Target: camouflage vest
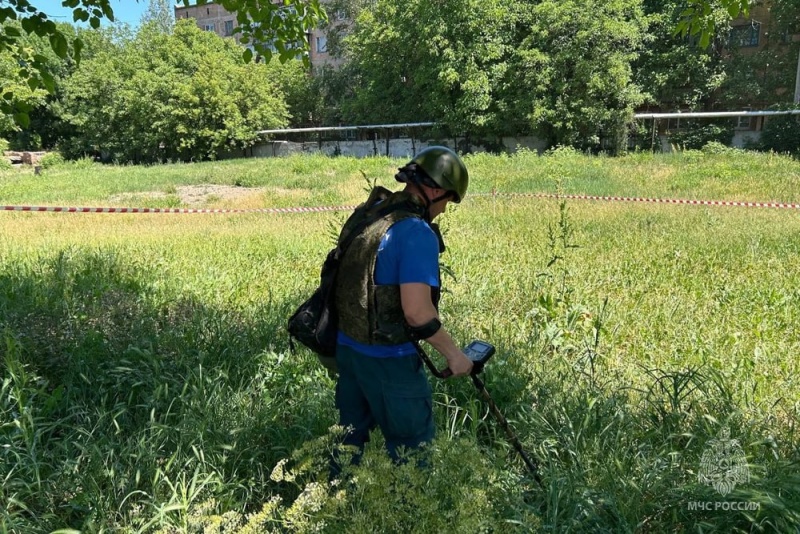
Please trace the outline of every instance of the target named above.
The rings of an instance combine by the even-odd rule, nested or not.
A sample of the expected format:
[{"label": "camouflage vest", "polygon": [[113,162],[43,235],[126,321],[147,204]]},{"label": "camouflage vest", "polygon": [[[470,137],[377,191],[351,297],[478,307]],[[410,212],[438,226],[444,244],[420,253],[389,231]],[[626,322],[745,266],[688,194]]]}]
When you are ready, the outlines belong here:
[{"label": "camouflage vest", "polygon": [[[387,230],[398,221],[411,217],[423,218],[424,206],[415,196],[402,191],[393,193],[382,187],[376,187],[371,193],[367,202],[358,207],[345,224],[339,239],[340,244],[353,228],[366,219],[379,217],[355,238],[341,259],[337,276],[335,299],[339,320],[339,329],[358,342],[373,345],[393,345],[409,341],[405,328],[405,319],[401,304],[399,285],[376,285],[373,280],[379,245]],[[438,305],[439,288],[432,288],[433,305]]]}]

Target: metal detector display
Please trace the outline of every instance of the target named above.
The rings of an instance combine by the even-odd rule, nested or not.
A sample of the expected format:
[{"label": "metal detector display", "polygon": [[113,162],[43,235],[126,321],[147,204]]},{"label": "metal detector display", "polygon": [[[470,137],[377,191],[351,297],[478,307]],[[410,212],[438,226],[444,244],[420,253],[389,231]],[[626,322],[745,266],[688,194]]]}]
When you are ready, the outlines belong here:
[{"label": "metal detector display", "polygon": [[487,342],[479,340],[473,340],[468,346],[463,349],[464,354],[473,362],[473,369],[472,374],[477,374],[481,372],[485,363],[495,354],[495,347]]}]

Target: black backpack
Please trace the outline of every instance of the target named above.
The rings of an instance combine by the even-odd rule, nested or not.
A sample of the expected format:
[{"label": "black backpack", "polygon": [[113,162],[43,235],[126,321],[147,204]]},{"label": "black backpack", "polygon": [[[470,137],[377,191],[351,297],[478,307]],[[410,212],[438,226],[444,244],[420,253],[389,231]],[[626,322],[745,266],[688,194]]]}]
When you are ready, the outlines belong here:
[{"label": "black backpack", "polygon": [[288,331],[290,335],[290,347],[294,351],[293,339],[295,339],[318,355],[320,361],[329,371],[336,372],[335,352],[338,328],[338,318],[335,307],[335,286],[339,263],[339,258],[343,251],[339,246],[329,252],[322,266],[320,277],[320,284],[311,297],[300,305],[288,321]]}]

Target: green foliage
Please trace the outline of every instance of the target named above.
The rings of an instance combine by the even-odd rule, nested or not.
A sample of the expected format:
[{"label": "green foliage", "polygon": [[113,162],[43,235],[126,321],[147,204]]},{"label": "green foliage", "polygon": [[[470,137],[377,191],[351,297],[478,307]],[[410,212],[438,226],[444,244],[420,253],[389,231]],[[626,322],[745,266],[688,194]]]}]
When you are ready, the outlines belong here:
[{"label": "green foliage", "polygon": [[759,140],[760,148],[763,150],[773,151],[779,153],[787,153],[795,155],[800,155],[800,122],[797,115],[782,115],[769,117],[763,129]]},{"label": "green foliage", "polygon": [[700,46],[704,48],[708,46],[716,31],[718,20],[714,15],[715,8],[719,6],[726,11],[730,19],[735,19],[741,14],[745,16],[749,13],[750,0],[688,0],[688,5],[680,14],[681,19],[675,29],[675,34],[699,36],[700,40]]},{"label": "green foliage", "polygon": [[281,65],[277,60],[273,59],[268,65],[268,78],[275,83],[283,95],[290,115],[289,126],[294,127],[310,127],[325,124],[337,123],[326,119],[325,101],[323,85],[331,75],[340,75],[329,68],[311,75],[301,62],[289,62]]},{"label": "green foliage", "polygon": [[719,101],[731,109],[759,108],[765,104],[789,104],[793,99],[800,43],[784,44],[779,41],[777,27],[771,31],[777,37],[755,53],[751,51],[745,52],[736,48],[729,51],[729,56],[726,61],[726,79],[720,88]]},{"label": "green foliage", "polygon": [[334,427],[329,434],[307,443],[294,452],[291,457],[280,460],[272,471],[271,480],[285,486],[290,497],[286,501],[277,494],[264,504],[259,513],[246,516],[236,513],[216,514],[214,509],[219,507],[217,502],[203,503],[191,512],[192,531],[240,533],[259,532],[350,532],[367,534],[378,527],[387,532],[487,532],[505,523],[510,531],[533,531],[540,523],[532,511],[519,513],[508,506],[521,499],[530,486],[512,473],[498,472],[474,443],[465,439],[434,442],[424,453],[433,468],[419,469],[413,460],[400,466],[394,465],[380,449],[370,448],[360,465],[347,467],[340,479],[328,481],[328,460],[342,434],[341,429]]},{"label": "green foliage", "polygon": [[[11,43],[7,43],[0,46],[0,77],[3,81],[0,103],[0,134],[6,135],[23,127],[29,126],[30,120],[28,114],[33,108],[44,103],[47,92],[41,83],[41,78],[31,78],[31,74],[27,67],[20,68],[20,65],[31,65],[33,69],[45,72],[46,57],[30,46],[31,42],[24,42],[21,38]],[[19,24],[8,23],[3,28],[5,34],[12,30],[19,31]]]},{"label": "green foliage", "polygon": [[57,166],[62,165],[65,161],[64,157],[58,152],[49,152],[42,157],[40,161],[42,168],[46,169]]},{"label": "green foliage", "polygon": [[65,83],[61,118],[73,127],[76,136],[63,144],[62,149],[70,158],[89,153],[120,161],[151,162],[170,160],[213,159],[225,152],[250,146],[258,137],[257,130],[284,126],[287,122],[287,112],[282,95],[270,77],[270,68],[262,63],[242,63],[239,49],[234,43],[198,29],[192,20],[181,20],[176,25],[173,33],[167,34],[147,24],[135,36],[117,41],[91,59],[87,59]]},{"label": "green foliage", "polygon": [[[644,100],[640,89],[633,83],[630,64],[643,44],[645,23],[638,1],[620,0],[611,3],[586,0],[535,4],[524,2],[456,2],[449,4],[387,0],[373,4],[349,3],[356,22],[351,33],[342,39],[342,54],[349,62],[352,98],[341,101],[343,117],[354,123],[410,122],[429,119],[445,123],[447,131],[478,137],[496,134],[538,133],[552,144],[570,144],[584,148],[624,150],[626,132],[634,108]],[[426,46],[410,46],[423,35]]]},{"label": "green foliage", "polygon": [[[254,0],[223,0],[220,4],[229,11],[236,13],[239,26],[235,29],[243,44],[248,44],[269,60],[273,54],[270,45],[277,47],[282,63],[300,55],[307,61],[305,54],[307,50],[306,34],[320,22],[326,19],[318,0],[285,0],[279,4]],[[39,9],[30,0],[7,0],[8,7],[0,7],[0,26],[4,27],[0,35],[0,54],[9,53],[14,61],[24,65],[18,75],[32,91],[43,89],[50,93],[54,93],[54,81],[40,56],[31,56],[19,43],[24,36],[35,35],[48,41],[50,50],[63,60],[70,58],[79,63],[84,43],[80,36],[75,36],[48,18],[46,12]],[[73,22],[88,22],[92,29],[98,29],[103,21],[115,22],[111,0],[67,0],[64,5],[73,9]],[[0,102],[0,114],[13,117],[14,123],[22,127],[27,127],[32,104],[22,99],[14,98],[6,90]],[[205,5],[209,0],[180,0],[183,5]],[[252,50],[246,49],[242,55],[248,62],[252,57]],[[18,25],[7,25],[8,22],[18,22]]]},{"label": "green foliage", "polygon": [[724,145],[730,145],[734,134],[734,129],[731,122],[703,124],[693,121],[687,121],[684,129],[673,132],[669,134],[669,142],[683,149],[698,150],[704,147],[709,143],[714,142]]},{"label": "green foliage", "polygon": [[[710,102],[714,93],[726,79],[726,65],[720,53],[719,39],[711,46],[701,47],[694,36],[677,37],[674,31],[676,18],[684,6],[683,2],[655,0],[645,0],[642,4],[648,20],[646,43],[639,57],[634,62],[634,79],[647,95],[648,102],[657,105],[663,110],[702,109]],[[727,11],[718,7],[713,12],[716,25],[727,29]]]},{"label": "green foliage", "polygon": [[157,30],[166,33],[172,32],[175,22],[173,4],[170,0],[148,0],[148,5],[147,9],[143,15],[141,21],[142,25],[150,24],[154,25]]},{"label": "green foliage", "polygon": [[[353,30],[344,40],[353,71],[351,75],[356,84],[355,97],[351,102],[343,102],[343,114],[357,123],[372,121],[379,123],[416,122],[427,120],[443,122],[451,132],[479,132],[497,124],[496,114],[498,83],[505,72],[507,60],[509,3],[496,0],[447,1],[440,3],[418,1],[381,0],[358,11]],[[421,39],[424,46],[414,46]]]},{"label": "green foliage", "polygon": [[709,141],[700,149],[704,154],[725,155],[725,154],[732,155],[745,155],[745,151],[737,148],[728,146],[718,141]]},{"label": "green foliage", "polygon": [[[36,91],[37,97],[26,112],[30,123],[26,127],[21,129],[10,122],[6,122],[12,144],[18,150],[34,150],[49,149],[57,145],[59,141],[72,135],[72,128],[59,119],[59,111],[63,94],[63,82],[74,72],[76,65],[72,57],[60,58],[51,48],[48,40],[35,35],[24,35],[18,39],[19,44],[40,60],[41,76],[47,75],[53,83],[46,94],[41,88]],[[114,37],[125,31],[116,29],[94,30],[79,30],[66,23],[58,23],[59,31],[72,38],[80,37],[83,44],[82,55],[84,59],[90,58],[105,47]]]},{"label": "green foliage", "polygon": [[[792,333],[800,320],[797,289],[799,220],[788,211],[471,196],[445,217],[449,236],[446,260],[458,277],[448,282],[442,314],[455,339],[487,338],[499,348],[483,379],[527,449],[542,460],[543,490],[534,484],[466,379],[433,383],[437,432],[426,470],[390,464],[376,433],[361,463],[335,484],[326,479],[329,454],[338,441],[332,383],[309,352],[290,353],[284,330],[287,317],[318,280],[319,266],[329,245],[326,227],[344,214],[129,215],[4,213],[0,225],[0,439],[0,531],[41,533],[67,528],[88,532],[435,532],[673,532],[700,523],[707,532],[796,531],[800,523],[798,435],[800,366]],[[528,151],[512,156],[468,155],[474,192],[556,192],[601,195],[800,201],[800,164],[791,158],[762,153],[633,154],[618,158],[589,157],[570,147],[552,150],[545,158]],[[363,200],[363,174],[392,188],[395,159],[297,157],[151,166],[57,166],[41,181],[18,169],[1,173],[0,196],[8,203],[100,205],[117,193],[167,192],[177,197],[185,185],[245,183],[263,188],[257,197],[229,207],[353,204]],[[746,451],[752,479],[724,498],[696,479],[703,452],[725,425]],[[692,511],[688,502],[760,502],[759,511]]]},{"label": "green foliage", "polygon": [[515,94],[510,103],[511,116],[522,116],[528,118],[535,132],[549,141],[551,145],[564,144],[593,149],[608,148],[617,153],[625,150],[628,124],[632,121],[633,109],[645,100],[641,88],[633,83],[631,65],[642,45],[647,25],[639,1],[617,0],[610,2],[590,0],[575,0],[567,2],[545,1],[530,7],[521,2],[519,7],[524,37],[515,50],[513,66],[508,72],[507,85],[514,81]]}]

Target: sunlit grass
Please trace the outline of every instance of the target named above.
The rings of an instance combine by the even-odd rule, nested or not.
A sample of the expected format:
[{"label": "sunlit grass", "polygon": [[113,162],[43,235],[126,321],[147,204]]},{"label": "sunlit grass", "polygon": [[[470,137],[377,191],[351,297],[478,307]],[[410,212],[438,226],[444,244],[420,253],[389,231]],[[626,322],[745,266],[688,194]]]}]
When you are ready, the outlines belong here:
[{"label": "sunlit grass", "polygon": [[[442,258],[456,278],[445,277],[444,322],[462,344],[476,337],[494,342],[500,350],[486,371],[486,383],[528,449],[541,459],[545,489],[533,485],[467,380],[434,383],[438,439],[430,474],[388,466],[377,435],[352,483],[327,486],[327,429],[336,421],[332,383],[306,351],[291,355],[284,327],[287,316],[317,282],[320,264],[345,213],[283,214],[104,214],[0,213],[0,327],[3,380],[0,392],[0,532],[48,532],[58,529],[142,531],[236,532],[248,525],[255,531],[382,532],[390,519],[399,531],[685,531],[704,523],[706,531],[796,530],[800,522],[797,424],[800,411],[800,289],[800,214],[794,211],[573,201],[563,209],[555,200],[472,197],[442,216],[448,250]],[[244,208],[352,204],[364,200],[365,176],[391,188],[398,160],[300,157],[152,167],[55,167],[41,177],[8,173],[0,178],[0,203],[102,204],[114,194],[155,191],[175,194],[182,185],[218,184],[265,189],[232,200],[212,200],[208,206]],[[559,191],[615,195],[795,201],[800,164],[771,155],[705,155],[699,152],[666,156],[633,155],[618,159],[563,154],[557,157],[469,155],[473,191]],[[752,479],[724,499],[696,479],[704,446],[726,424],[747,452]],[[761,512],[689,512],[687,501],[758,501]],[[269,476],[282,458],[295,477]]]}]

